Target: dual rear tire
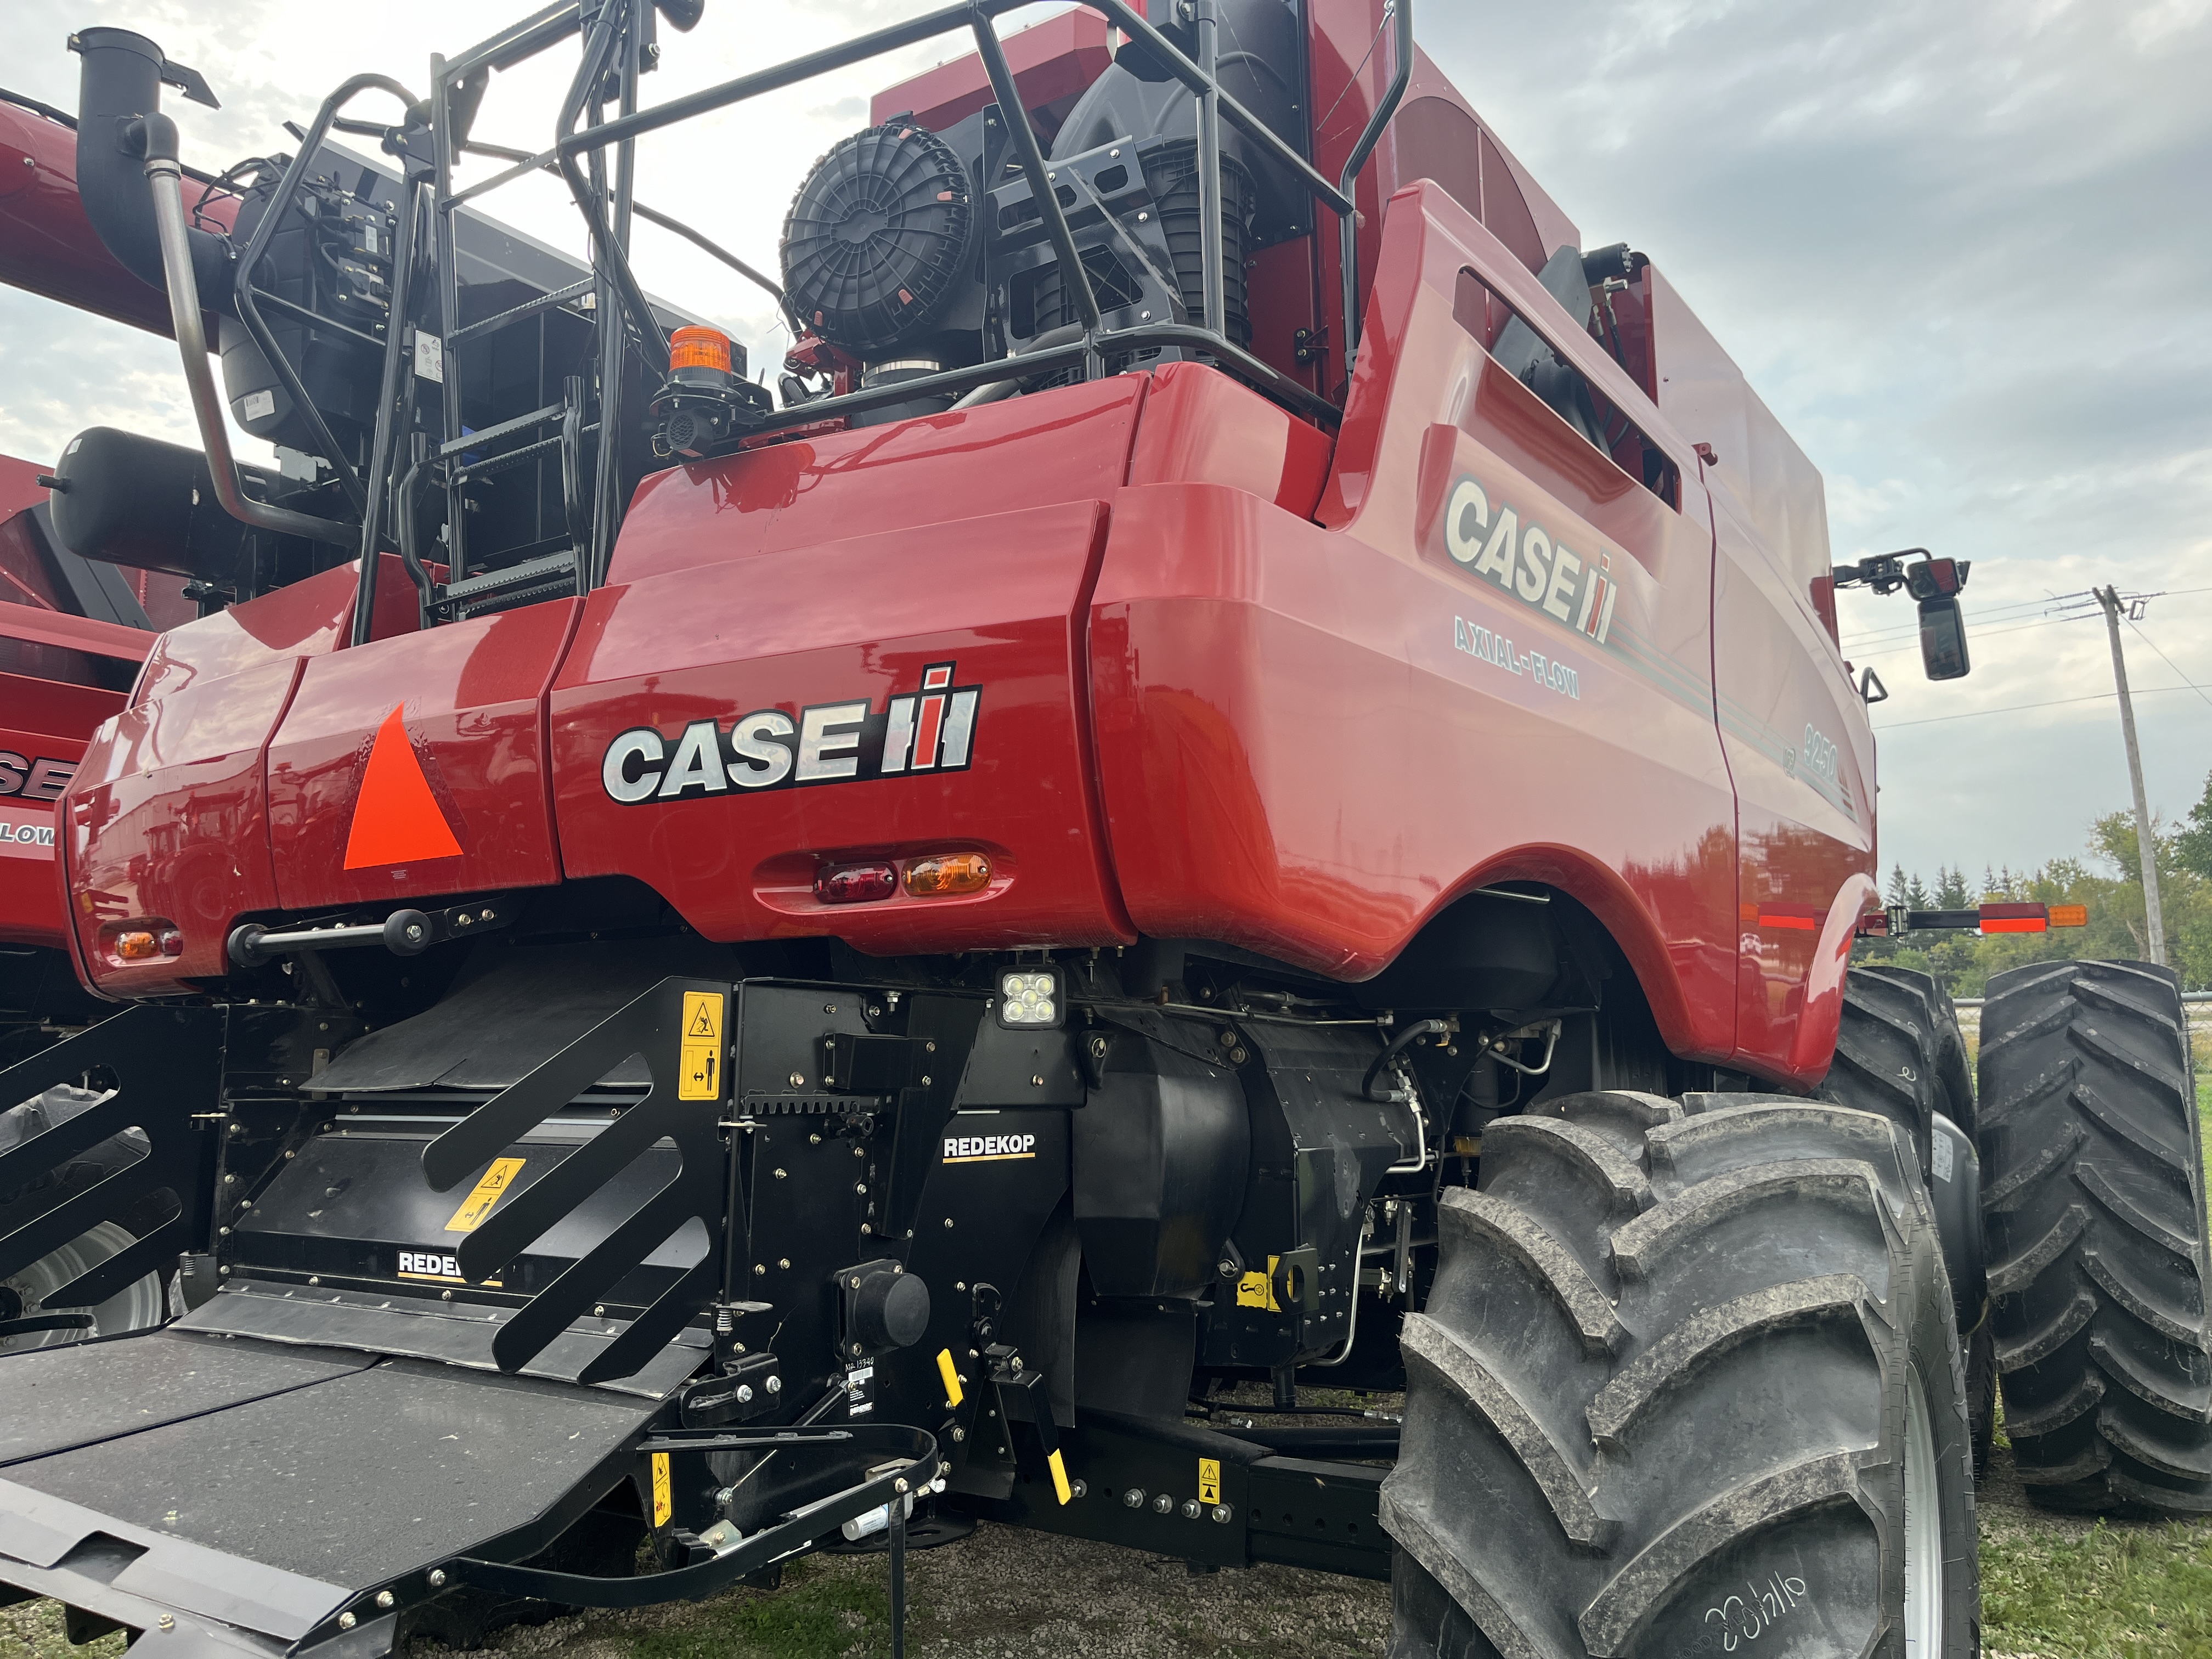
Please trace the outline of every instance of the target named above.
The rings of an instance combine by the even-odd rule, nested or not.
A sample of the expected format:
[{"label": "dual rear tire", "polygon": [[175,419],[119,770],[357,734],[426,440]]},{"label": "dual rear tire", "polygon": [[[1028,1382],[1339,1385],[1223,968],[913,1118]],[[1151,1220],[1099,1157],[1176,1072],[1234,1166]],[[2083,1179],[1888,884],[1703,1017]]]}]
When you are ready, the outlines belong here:
[{"label": "dual rear tire", "polygon": [[2195,1516],[2212,1512],[2212,1370],[2205,1309],[2208,1263],[2203,1163],[2187,1031],[2176,980],[2168,969],[2133,963],[2057,963],[2026,966],[1992,978],[1983,1016],[1980,1135],[1996,1348],[2014,1462],[2033,1498],[2052,1507]]}]

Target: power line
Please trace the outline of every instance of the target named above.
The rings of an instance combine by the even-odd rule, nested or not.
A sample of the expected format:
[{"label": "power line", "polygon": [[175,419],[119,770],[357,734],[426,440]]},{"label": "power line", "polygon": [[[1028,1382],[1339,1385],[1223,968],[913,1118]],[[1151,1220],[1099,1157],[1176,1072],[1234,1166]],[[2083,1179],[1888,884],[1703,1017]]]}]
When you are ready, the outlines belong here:
[{"label": "power line", "polygon": [[[2131,617],[2128,624],[2154,651],[2188,684],[2186,675]],[[2203,688],[2192,688],[2197,690],[2201,699],[2212,707],[2212,696],[2208,696]]]},{"label": "power line", "polygon": [[[2010,602],[1972,612],[1977,638],[1982,636],[1980,624],[1989,622],[2017,622],[2021,612],[2041,609],[2046,615],[2039,620],[2068,621],[2095,617],[2098,613],[2087,611],[2055,615],[2049,614],[2051,605],[2081,602],[2087,595],[2054,595],[2037,600]],[[1877,629],[1842,640],[1844,650],[1917,635],[1917,623]],[[2129,599],[2172,598],[2212,592],[2212,586],[2201,586],[2179,590],[2161,590],[2154,594],[2129,595]]]},{"label": "power line", "polygon": [[[2114,700],[2117,691],[2055,700],[1901,721],[1887,722],[1874,728],[1877,732],[1920,725],[1972,718],[2089,702]],[[2185,690],[2203,693],[2206,689],[2190,681],[2179,686],[2138,690],[2133,695],[2139,696]]]}]

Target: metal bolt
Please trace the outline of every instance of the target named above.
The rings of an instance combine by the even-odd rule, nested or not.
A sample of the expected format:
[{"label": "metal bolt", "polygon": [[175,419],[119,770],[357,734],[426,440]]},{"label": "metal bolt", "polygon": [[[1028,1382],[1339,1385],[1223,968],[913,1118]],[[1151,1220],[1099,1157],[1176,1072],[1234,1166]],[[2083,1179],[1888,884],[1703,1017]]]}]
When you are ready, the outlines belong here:
[{"label": "metal bolt", "polygon": [[218,1271],[220,1275],[228,1276],[231,1272],[231,1267],[227,1265],[219,1267]]},{"label": "metal bolt", "polygon": [[1133,1509],[1141,1508],[1145,1503],[1146,1494],[1142,1488],[1132,1487],[1124,1492],[1122,1501],[1126,1506]]},{"label": "metal bolt", "polygon": [[380,1608],[388,1609],[395,1605],[396,1598],[392,1591],[387,1589],[379,1592],[375,1599],[377,1606]]},{"label": "metal bolt", "polygon": [[802,1073],[794,1072],[789,1074],[789,1085],[794,1089],[803,1088],[805,1085],[805,1078]]},{"label": "metal bolt", "polygon": [[714,1501],[718,1507],[726,1507],[732,1502],[735,1495],[735,1488],[726,1486],[718,1490],[714,1496]]},{"label": "metal bolt", "polygon": [[[173,1614],[166,1613],[161,1614],[157,1621],[158,1628],[164,1632],[173,1631],[175,1627],[175,1620]],[[31,159],[27,156],[24,159],[28,164]]]},{"label": "metal bolt", "polygon": [[337,1622],[339,1628],[343,1631],[349,1631],[355,1627],[357,1622],[356,1615],[349,1610],[340,1614]]},{"label": "metal bolt", "polygon": [[822,1142],[822,1136],[817,1133],[810,1133],[809,1139],[810,1145],[819,1146]]},{"label": "metal bolt", "polygon": [[951,1230],[954,1226],[954,1222],[951,1218],[946,1217],[943,1224],[945,1230]]},{"label": "metal bolt", "polygon": [[907,1493],[909,1490],[908,1483],[902,1476],[895,1480],[894,1486],[896,1492],[902,1494]]},{"label": "metal bolt", "polygon": [[311,1275],[307,1282],[312,1286],[319,1285],[320,1280],[319,1276]]},{"label": "metal bolt", "polygon": [[442,1568],[432,1570],[428,1577],[428,1582],[432,1588],[443,1588],[447,1582],[447,1575]]},{"label": "metal bolt", "polygon": [[1232,1512],[1229,1505],[1217,1504],[1212,1507],[1209,1512],[1209,1519],[1217,1523],[1227,1523],[1231,1518]]},{"label": "metal bolt", "polygon": [[1152,1499],[1152,1507],[1154,1512],[1164,1515],[1170,1513],[1174,1508],[1175,1501],[1170,1494],[1161,1493]]},{"label": "metal bolt", "polygon": [[594,1316],[602,1317],[605,1316],[605,1309],[604,1304],[595,1304],[593,1310]]},{"label": "metal bolt", "polygon": [[1141,223],[1148,222],[1150,216],[1148,211],[1140,211],[1138,216],[1138,222]]},{"label": "metal bolt", "polygon": [[238,1176],[234,1173],[227,1173],[224,1177],[225,1184],[234,1184],[238,1179]]},{"label": "metal bolt", "polygon": [[932,1086],[933,1080],[931,1076],[925,1074],[920,1080],[920,1086],[927,1088]]},{"label": "metal bolt", "polygon": [[1033,1086],[1040,1088],[1044,1087],[1045,1080],[1042,1075],[1033,1075],[1032,1079]]},{"label": "metal bolt", "polygon": [[936,1045],[933,1040],[925,1040],[924,1045],[925,1052],[933,1054],[936,1050]]},{"label": "metal bolt", "polygon": [[824,1004],[824,1012],[828,1014],[835,1014],[836,1011],[836,1005],[833,1003]]},{"label": "metal bolt", "polygon": [[767,1271],[766,1264],[756,1264],[754,1270],[756,1275],[764,1275]]},{"label": "metal bolt", "polygon": [[1080,1479],[1072,1481],[1070,1487],[1072,1496],[1078,1498],[1087,1497],[1087,1482]]},{"label": "metal bolt", "polygon": [[451,1303],[454,1298],[454,1293],[450,1288],[441,1291],[441,1300]]},{"label": "metal bolt", "polygon": [[741,1383],[736,1392],[736,1398],[740,1404],[750,1403],[754,1397],[754,1392],[750,1384]]},{"label": "metal bolt", "polygon": [[773,1395],[780,1393],[783,1386],[779,1376],[771,1375],[765,1381],[764,1387],[769,1394]]},{"label": "metal bolt", "polygon": [[776,1168],[774,1171],[775,1179],[781,1180],[787,1178],[787,1171],[781,1168]]},{"label": "metal bolt", "polygon": [[1230,1057],[1233,1063],[1241,1065],[1249,1059],[1248,1050],[1240,1046],[1230,1050]]},{"label": "metal bolt", "polygon": [[866,1182],[856,1182],[854,1191],[859,1194],[865,1195],[868,1189]]},{"label": "metal bolt", "polygon": [[852,1149],[853,1155],[856,1158],[865,1158],[867,1152],[864,1146],[857,1144]]},{"label": "metal bolt", "polygon": [[1201,1507],[1196,1498],[1183,1501],[1179,1511],[1185,1519],[1199,1519],[1202,1512]]},{"label": "metal bolt", "polygon": [[966,1437],[966,1431],[962,1427],[955,1425],[951,1431],[951,1438],[957,1443],[963,1443]]},{"label": "metal bolt", "polygon": [[856,1290],[860,1287],[860,1279],[856,1275],[848,1279],[848,1288]]},{"label": "metal bolt", "polygon": [[789,1257],[778,1258],[777,1267],[781,1269],[788,1270],[791,1265]]},{"label": "metal bolt", "polygon": [[957,1292],[963,1292],[968,1289],[965,1281],[957,1281],[955,1288]]}]

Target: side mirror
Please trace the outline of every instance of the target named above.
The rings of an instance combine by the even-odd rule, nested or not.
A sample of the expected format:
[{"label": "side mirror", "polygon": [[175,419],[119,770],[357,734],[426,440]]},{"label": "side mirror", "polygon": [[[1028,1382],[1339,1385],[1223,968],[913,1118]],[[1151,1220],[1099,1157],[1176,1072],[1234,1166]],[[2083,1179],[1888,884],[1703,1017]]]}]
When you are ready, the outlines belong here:
[{"label": "side mirror", "polygon": [[1966,677],[1971,671],[1971,661],[1963,617],[1957,599],[1948,597],[1922,599],[1918,604],[1920,642],[1925,672],[1930,680],[1948,680]]}]

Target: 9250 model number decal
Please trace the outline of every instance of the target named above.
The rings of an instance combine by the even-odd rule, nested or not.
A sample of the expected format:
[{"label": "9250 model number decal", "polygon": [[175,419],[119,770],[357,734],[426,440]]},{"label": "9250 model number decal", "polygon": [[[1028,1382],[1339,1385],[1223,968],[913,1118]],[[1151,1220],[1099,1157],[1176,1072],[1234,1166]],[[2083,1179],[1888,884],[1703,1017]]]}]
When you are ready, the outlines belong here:
[{"label": "9250 model number decal", "polygon": [[877,779],[903,775],[965,770],[973,763],[981,686],[953,684],[955,662],[926,665],[918,692],[891,696],[878,713],[869,698],[805,706],[795,718],[779,708],[740,714],[726,726],[713,719],[693,720],[672,742],[655,726],[635,727],[614,738],[603,757],[602,785],[611,799],[631,805]]}]

